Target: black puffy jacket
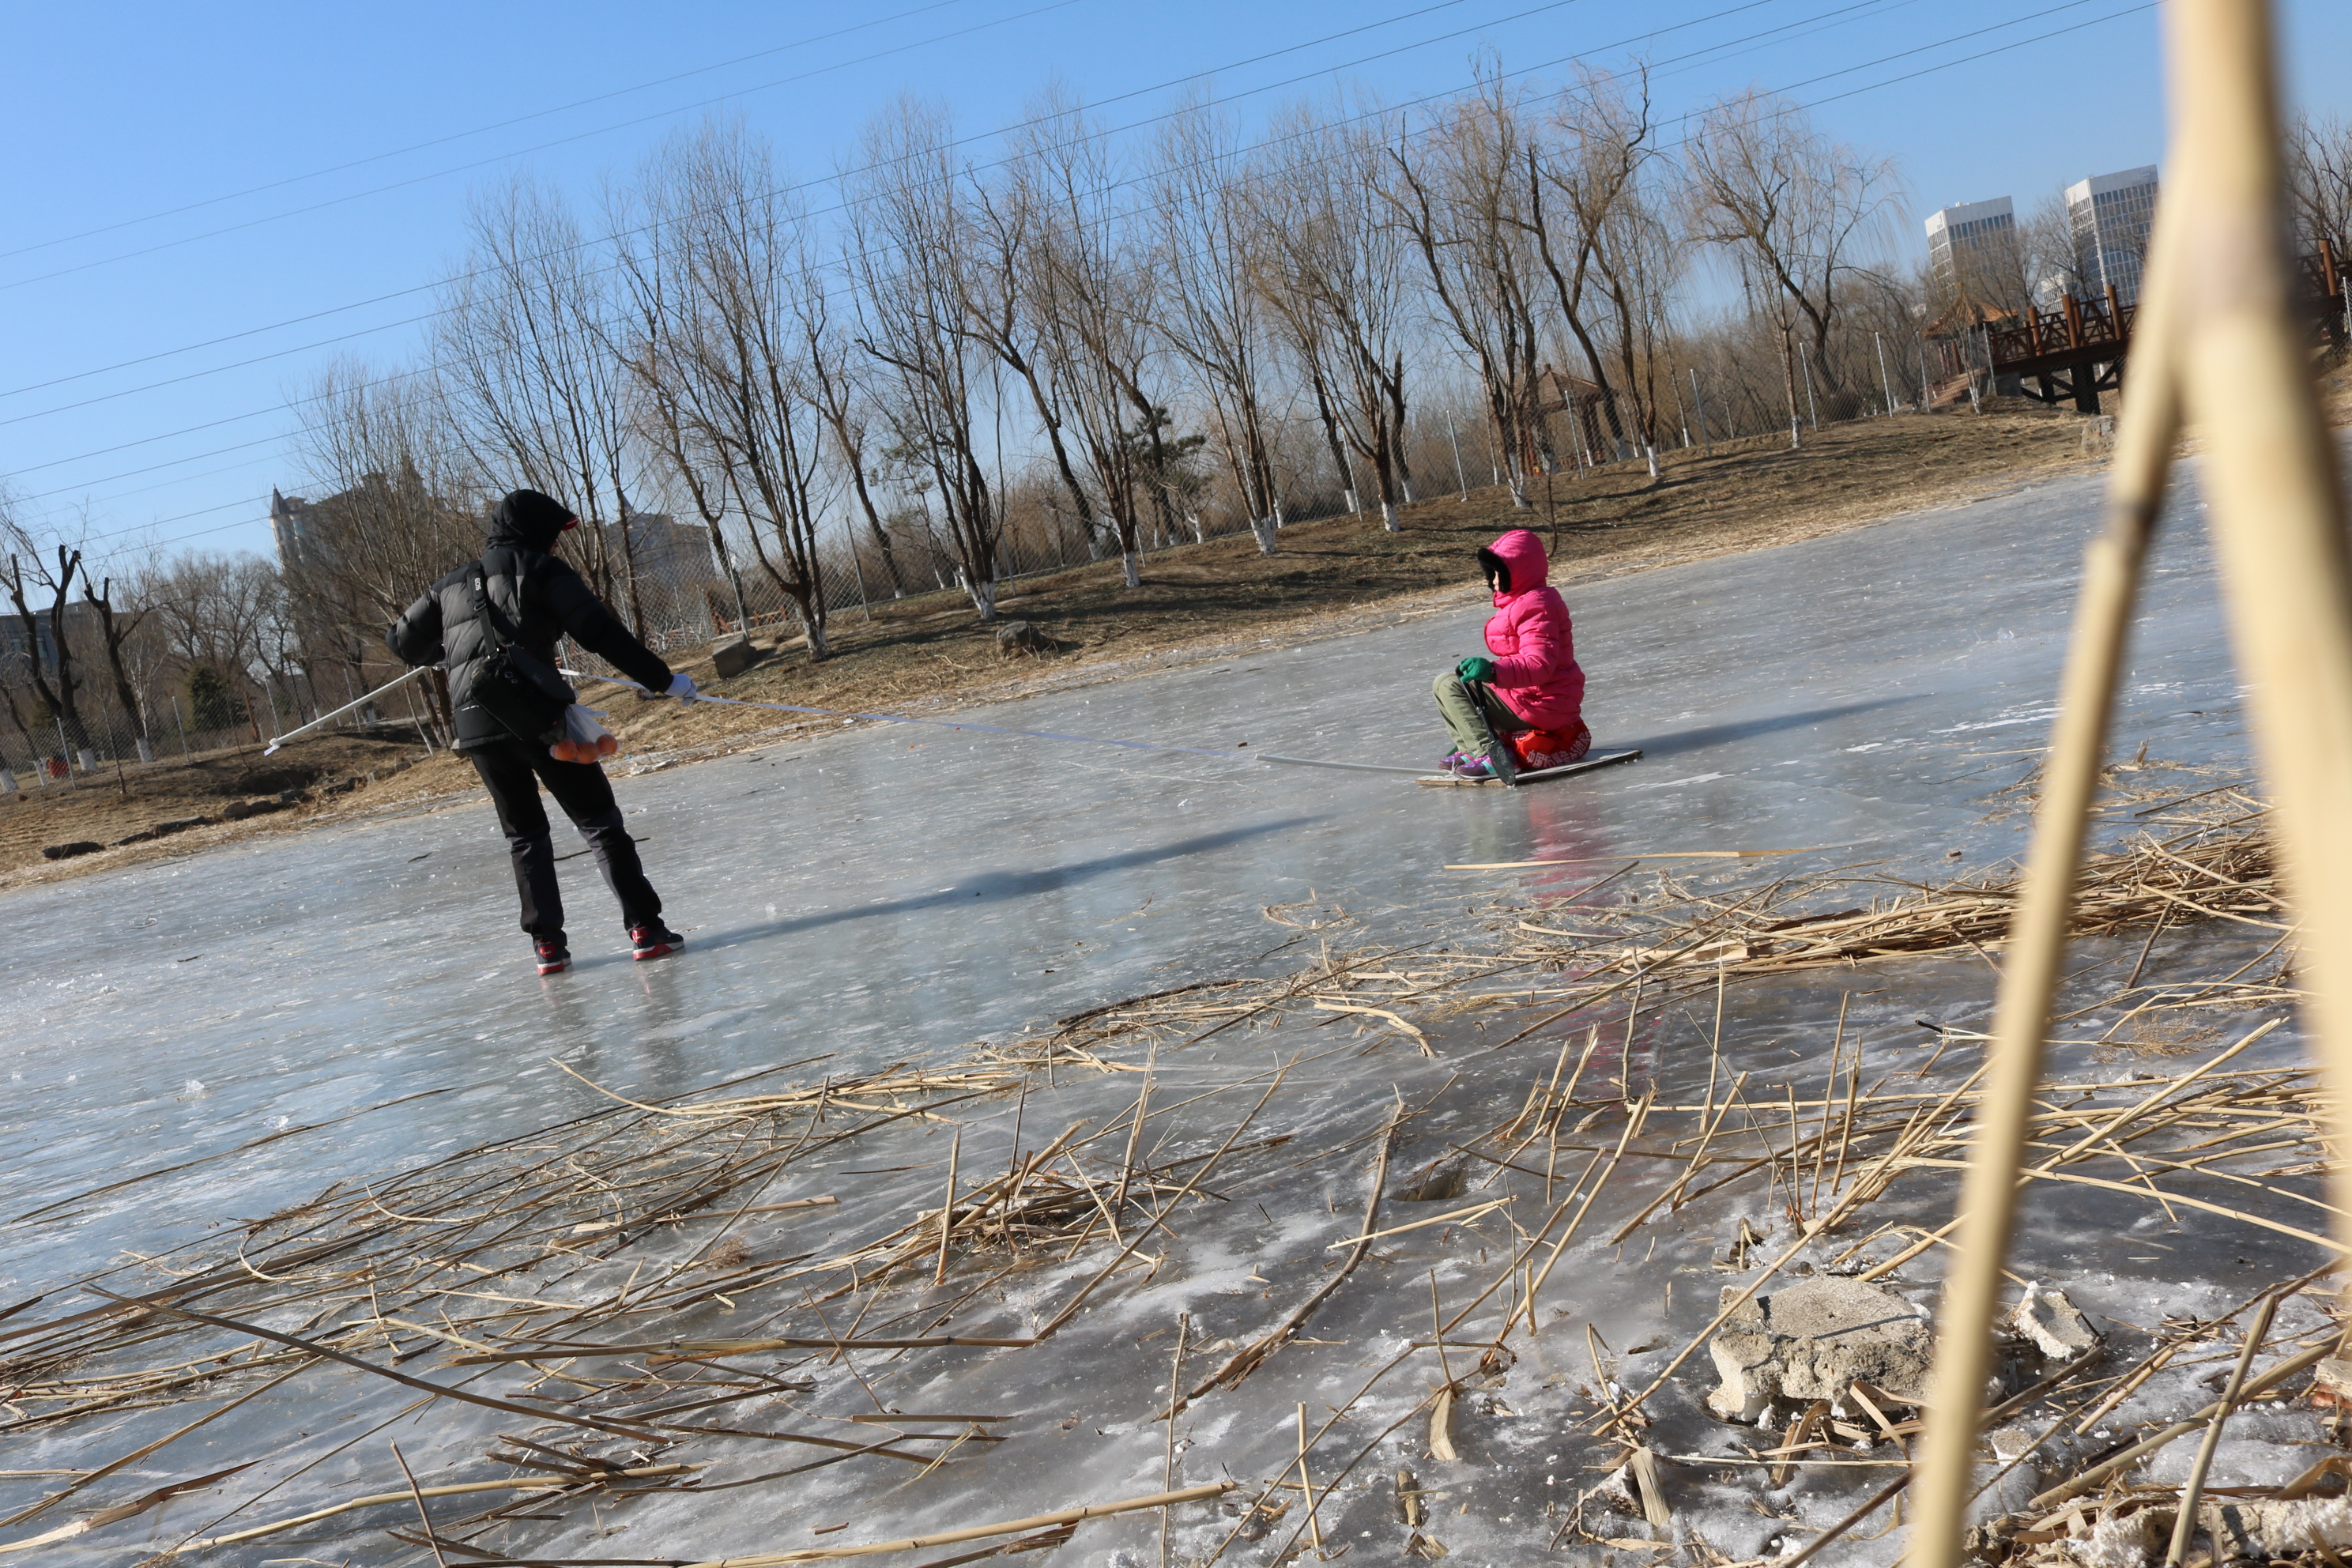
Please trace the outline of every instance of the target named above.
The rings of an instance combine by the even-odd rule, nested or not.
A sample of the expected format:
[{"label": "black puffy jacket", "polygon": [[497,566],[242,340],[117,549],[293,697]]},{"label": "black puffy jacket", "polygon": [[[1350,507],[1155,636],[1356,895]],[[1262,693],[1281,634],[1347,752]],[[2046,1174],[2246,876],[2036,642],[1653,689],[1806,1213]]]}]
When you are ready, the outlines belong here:
[{"label": "black puffy jacket", "polygon": [[403,613],[385,636],[393,654],[412,666],[440,664],[446,668],[460,749],[506,740],[509,734],[489,715],[468,703],[473,678],[499,644],[477,615],[473,587],[477,564],[485,572],[489,598],[516,635],[511,640],[555,664],[555,643],[563,634],[656,693],[667,689],[673,675],[664,661],[642,645],[607,609],[572,567],[549,552],[572,515],[562,504],[534,491],[520,490],[507,496],[493,511],[488,547],[481,557],[443,576]]}]

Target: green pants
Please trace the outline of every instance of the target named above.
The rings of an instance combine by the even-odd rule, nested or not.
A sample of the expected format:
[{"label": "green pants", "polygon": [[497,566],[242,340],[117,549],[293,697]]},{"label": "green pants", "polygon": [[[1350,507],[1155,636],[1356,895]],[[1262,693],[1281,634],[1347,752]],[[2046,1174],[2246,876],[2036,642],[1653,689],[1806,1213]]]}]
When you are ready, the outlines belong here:
[{"label": "green pants", "polygon": [[1508,710],[1486,684],[1467,681],[1450,671],[1439,675],[1433,683],[1433,693],[1456,747],[1468,756],[1498,760],[1498,771],[1507,771],[1517,759],[1502,742],[1502,738],[1533,727]]}]

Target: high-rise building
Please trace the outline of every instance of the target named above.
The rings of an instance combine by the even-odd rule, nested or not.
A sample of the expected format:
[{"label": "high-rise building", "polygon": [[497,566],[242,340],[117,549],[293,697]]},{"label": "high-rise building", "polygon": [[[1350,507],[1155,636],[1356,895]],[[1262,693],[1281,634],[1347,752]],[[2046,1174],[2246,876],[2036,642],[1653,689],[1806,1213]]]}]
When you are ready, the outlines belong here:
[{"label": "high-rise building", "polygon": [[2158,189],[2158,168],[2153,165],[2085,179],[2065,189],[2077,273],[2084,289],[2095,297],[2112,286],[2124,304],[2136,302]]},{"label": "high-rise building", "polygon": [[289,574],[317,562],[320,542],[316,508],[303,497],[286,498],[273,486],[269,520],[280,571]]},{"label": "high-rise building", "polygon": [[1932,268],[1939,285],[1957,295],[1967,292],[1969,257],[1990,248],[2014,234],[2015,225],[2011,199],[2005,196],[1975,203],[1951,205],[1931,214],[1925,221]]}]

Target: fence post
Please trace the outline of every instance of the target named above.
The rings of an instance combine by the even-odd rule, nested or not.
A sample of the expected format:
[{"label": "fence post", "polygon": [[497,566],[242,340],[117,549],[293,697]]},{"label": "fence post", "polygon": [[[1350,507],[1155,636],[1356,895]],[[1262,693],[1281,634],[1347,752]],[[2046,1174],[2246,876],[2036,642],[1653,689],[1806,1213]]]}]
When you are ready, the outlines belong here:
[{"label": "fence post", "polygon": [[1891,416],[1895,411],[1892,393],[1891,379],[1884,350],[1883,333],[1874,330],[1874,338],[1877,355],[1881,367],[1886,415]]},{"label": "fence post", "polygon": [[1699,425],[1701,437],[1706,455],[1712,457],[1711,437],[1708,433],[1699,384],[1695,365],[1688,372],[1693,388],[1695,408]]},{"label": "fence post", "polygon": [[1449,409],[1448,419],[1449,439],[1451,443],[1461,492],[1461,500],[1466,503],[1470,498],[1461,455],[1454,416]]}]

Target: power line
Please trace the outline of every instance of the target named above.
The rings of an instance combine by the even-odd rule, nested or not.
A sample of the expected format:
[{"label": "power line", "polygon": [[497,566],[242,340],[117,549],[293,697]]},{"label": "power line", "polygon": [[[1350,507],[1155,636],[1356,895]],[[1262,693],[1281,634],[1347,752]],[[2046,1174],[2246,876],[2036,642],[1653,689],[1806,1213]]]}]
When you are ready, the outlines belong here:
[{"label": "power line", "polygon": [[[429,292],[453,282],[464,281],[478,274],[467,273],[452,278],[404,288],[192,343],[121,361],[115,363],[0,392],[0,400],[79,380],[255,336],[394,300]],[[1439,0],[1435,3],[1297,44],[1129,90],[1100,101],[1106,104],[1167,89],[1222,71],[1237,69],[1381,27],[1466,2],[1463,0]],[[1006,134],[1039,123],[1032,119],[955,140],[950,146],[958,147],[995,135]],[[1557,0],[1501,20],[1517,20],[1539,11],[1554,9],[1576,0]],[[826,182],[814,180],[791,183],[767,195],[783,195]],[[1478,29],[1474,27],[1440,35],[1406,47],[1418,47]],[[607,242],[632,231],[621,231],[582,242],[583,246]],[[871,171],[862,168],[832,177],[837,179]],[[1360,60],[1328,68],[1344,69],[1364,62]],[[1366,60],[1379,58],[1385,55],[1365,57]],[[363,329],[364,333],[384,329]],[[1490,22],[1480,26],[1497,25]]]},{"label": "power line", "polygon": [[[51,408],[13,416],[6,419],[0,419],[0,427],[86,406],[174,384],[213,374],[222,374],[234,369],[244,368],[275,359],[288,357],[294,354],[310,352],[314,349],[324,347],[401,327],[418,324],[434,320],[446,311],[442,309],[437,309],[415,316],[348,333],[340,334],[326,339],[317,340],[308,343],[269,353],[226,365],[212,367],[206,370],[190,373],[185,375],[146,384],[92,397],[77,403],[56,406]],[[107,455],[112,452],[123,450],[141,445],[149,444],[154,441],[170,439],[181,435],[189,434],[205,429],[215,428],[222,425],[237,422],[247,419],[263,417],[282,412],[286,405],[274,405],[265,408],[254,410],[240,415],[226,416],[221,419],[206,422],[201,425],[183,427],[182,429],[152,437],[142,437],[105,448],[95,449],[68,458],[52,460],[47,463],[37,465],[16,470],[17,474],[36,472],[43,469],[74,462],[85,460],[92,457]],[[1326,68],[1319,68],[1315,71],[1244,90],[1233,98],[1244,98],[1295,85],[1300,81],[1326,74],[1326,70],[1339,70],[1346,69],[1398,53],[1406,52],[1410,49],[1427,47],[1431,43],[1445,41],[1452,38],[1460,37],[1466,33],[1480,30],[1479,27],[1463,28],[1450,33],[1437,35],[1391,49],[1378,52],[1372,55],[1362,57],[1356,60],[1348,62],[1337,67]],[[1804,26],[1811,23],[1821,22],[1825,17],[1842,16],[1853,12],[1871,9],[1885,3],[1885,0],[1860,0],[1859,4],[1852,5],[1842,7],[1775,28],[1770,28],[1737,39],[1727,40],[1719,44],[1709,46],[1706,49],[1696,51],[1692,56],[1677,57],[1677,58],[1696,58],[1699,55],[1733,47],[1771,37],[1776,34],[1787,32],[1794,28]],[[1744,4],[1735,5],[1687,22],[1676,24],[1664,28],[1654,29],[1647,33],[1631,36],[1600,47],[1600,50],[1603,52],[1615,50],[1633,43],[1663,37],[1669,33],[1685,30],[1711,22],[1719,20],[1726,16],[1754,9],[1761,5],[1771,3],[1773,0],[1747,0]],[[1129,122],[1126,125],[1108,129],[1097,134],[1106,139],[1109,137],[1126,133],[1170,118],[1182,110],[1172,110],[1162,114],[1146,117],[1142,120]],[[377,386],[388,384],[394,382],[409,378],[437,367],[429,363],[404,371],[392,373],[370,382],[363,383],[355,390],[364,390]],[[1499,19],[1500,22],[1517,21],[1544,11],[1560,8],[1566,5],[1575,3],[1575,0],[1550,0],[1550,3]],[[1296,52],[1298,48],[1312,47],[1318,43],[1326,42],[1337,37],[1348,36],[1348,33],[1328,35],[1324,39],[1312,40],[1307,44],[1290,47],[1283,50],[1276,51],[1271,54],[1254,57],[1238,64],[1253,64],[1283,53]],[[1424,95],[1420,98],[1407,100],[1404,104],[1392,107],[1400,109],[1409,108],[1432,101],[1458,90],[1458,88],[1450,86],[1439,92]],[[1517,72],[1505,73],[1515,76],[1524,76],[1538,70],[1545,69],[1575,58],[1574,55],[1560,57]],[[768,194],[774,195],[786,194],[808,188],[827,182],[813,180],[788,184]],[[1348,30],[1349,33],[1363,31],[1372,27],[1389,25],[1394,21],[1406,19],[1411,16],[1425,14],[1425,11],[1407,13],[1360,27]],[[821,209],[808,215],[810,216],[821,216],[845,210],[849,204],[845,201],[831,207]],[[1115,102],[1126,98],[1139,96],[1157,89],[1139,89],[1101,101],[1106,102]],[[622,230],[596,240],[583,241],[583,247],[593,244],[600,244],[608,239],[618,237],[622,235],[642,232],[641,230]],[[951,147],[960,146],[996,132],[985,132],[964,138],[957,139],[948,143]],[[2065,4],[2054,8],[2060,10],[2069,8],[2074,5],[2091,3],[2091,0],[2065,0]],[[978,165],[974,172],[982,171],[999,166],[1003,160],[998,163]],[[1008,131],[1039,123],[1039,121],[1030,121],[1007,128]],[[1278,139],[1270,139],[1266,142],[1257,144],[1258,150],[1274,144]],[[181,461],[201,460],[203,457],[215,455],[211,453],[205,453]],[[1208,71],[1197,74],[1203,75],[1213,74],[1214,70],[1235,68],[1227,67],[1223,68],[1213,68]],[[110,476],[93,482],[100,483],[110,482],[111,479],[127,476]],[[1135,182],[1130,180],[1117,183],[1112,188]],[[2014,25],[2015,20],[2022,20],[2026,18],[2019,18],[1999,26]],[[1430,10],[1444,8],[1441,5],[1424,8]],[[612,267],[595,269],[601,271],[610,271]],[[43,492],[44,495],[61,493],[58,491]],[[82,374],[96,374],[103,372],[89,372]],[[1973,36],[1971,33],[1958,36],[1962,37]],[[1496,23],[1480,24],[1481,26],[1492,26]],[[1458,0],[1447,0],[1448,4],[1458,3]],[[475,276],[475,274],[464,274],[461,278]],[[1176,79],[1178,82],[1193,79]],[[134,473],[148,471],[143,469],[131,471]],[[1866,65],[1852,68],[1868,68]],[[395,296],[379,296],[379,300]],[[141,363],[137,361],[125,362],[125,363]],[[415,289],[403,292],[415,292]],[[1901,3],[1909,3],[1909,0],[1901,0]],[[255,331],[266,331],[271,329],[257,329]],[[26,499],[42,499],[37,496]],[[1980,29],[1978,31],[1987,31],[1995,29]],[[378,300],[371,300],[364,303],[373,303]],[[67,489],[77,489],[81,488],[77,486]],[[31,390],[30,387],[18,390]],[[12,393],[0,395],[13,395]],[[1344,122],[1352,123],[1353,120]],[[1948,43],[1954,40],[1943,40]],[[1231,98],[1224,101],[1233,101]],[[173,353],[182,351],[166,351]],[[1163,82],[1162,87],[1169,85]],[[1901,57],[1886,57],[1892,58]],[[2045,15],[2055,13],[2042,13]],[[226,450],[237,448],[224,448]],[[226,340],[214,340],[217,342]]]},{"label": "power line", "polygon": [[[683,114],[755,93],[771,90],[1080,4],[1083,0],[1050,0],[1045,4],[1002,18],[875,51],[869,54],[674,108],[639,116],[484,158],[192,235],[0,283],[0,293],[294,218],[599,136]],[[1445,4],[1463,4],[1466,0],[1444,0]]]},{"label": "power line", "polygon": [[[181,376],[102,395],[77,403],[17,416],[0,421],[0,427],[127,396],[211,374],[223,373],[228,369],[241,368],[321,347],[327,346],[402,326],[416,324],[433,320],[446,312],[437,308],[434,310],[398,321],[317,341],[310,343],[257,356],[230,365],[218,367]],[[14,475],[23,475],[88,459],[94,457],[102,456],[144,445],[249,419],[268,416],[283,412],[287,405],[274,405],[268,407],[248,411],[239,415],[230,416],[154,436],[140,437],[107,447],[95,449],[66,458],[50,460],[41,464],[32,465],[15,470]],[[1301,81],[1322,76],[1329,71],[1349,69],[1366,63],[1415,48],[1424,47],[1433,43],[1445,41],[1495,24],[1487,23],[1475,27],[1458,29],[1453,32],[1437,35],[1357,58],[1336,67],[1319,68],[1313,71],[1247,89],[1234,95],[1234,99],[1249,97],[1295,85]],[[1719,19],[1724,16],[1756,8],[1764,5],[1773,3],[1773,0],[1744,0],[1744,3],[1692,21],[1643,34],[1632,36],[1601,47],[1605,51],[1622,47],[1630,43],[1660,37],[1671,32],[1682,30]],[[1444,5],[1425,7],[1422,10],[1401,14],[1395,16],[1321,38],[1255,57],[1236,63],[1242,65],[1259,63],[1264,60],[1339,37],[1423,14],[1430,10],[1445,8]],[[1177,110],[1151,116],[1118,127],[1110,128],[1097,134],[1106,139],[1154,124],[1183,111]],[[1219,69],[1237,68],[1230,66],[1215,68],[1184,78],[1174,79],[1170,82],[1159,84],[1156,88],[1138,89],[1101,101],[1108,103],[1118,101],[1193,79],[1200,76],[1214,74]],[[355,390],[364,390],[406,379],[438,367],[429,363],[403,371],[395,372],[362,384]],[[1547,0],[1547,3],[1500,19],[1504,22],[1521,20],[1542,12],[1559,9],[1578,0]],[[1000,134],[1044,122],[1042,118],[1020,122],[1003,129],[1003,132],[984,132],[953,140],[947,144],[950,148],[961,146],[990,135]],[[1459,90],[1456,87],[1450,86],[1439,92],[1424,95],[1421,98],[1408,100],[1396,108],[1408,108],[1431,101]],[[778,187],[768,195],[788,194],[826,183],[825,181],[813,180],[791,183]],[[645,231],[641,228],[621,230],[596,239],[583,241],[579,248]],[[1576,58],[1572,54],[1541,63],[1524,71],[1507,74],[1524,75],[1557,65]],[[845,210],[849,204],[845,200],[831,207],[820,209],[806,216],[814,217],[824,216]],[[38,500],[47,496],[63,493],[63,489],[76,489],[83,487],[71,486],[23,499]],[[979,165],[971,172],[981,172],[999,166],[1003,160],[996,163]],[[216,453],[208,452],[177,461],[194,461]],[[1281,138],[1276,138],[1258,144],[1260,148],[1275,145]],[[89,482],[96,483],[106,483],[116,478],[130,476],[117,475]],[[374,303],[398,295],[386,295],[362,303]],[[457,281],[478,275],[474,273],[460,274]],[[2069,5],[2089,3],[2089,0],[2066,0]],[[405,293],[418,292],[417,288],[400,291]],[[1445,0],[1445,5],[1457,4],[1460,0]],[[614,268],[609,267],[595,269],[599,271],[609,271]],[[139,469],[129,471],[132,474],[152,470]],[[222,451],[239,449],[232,447],[216,449]],[[1865,4],[1874,4],[1877,0],[1865,0]],[[1121,185],[1134,182],[1124,181],[1117,183]],[[331,314],[335,312],[330,310],[317,314]],[[102,372],[83,373],[83,374],[95,374]],[[130,361],[123,363],[142,363],[139,361]],[[847,176],[834,176],[835,181]],[[297,320],[317,319],[313,316]],[[866,171],[850,171],[853,174]],[[1856,9],[1861,7],[1850,6],[1845,9]],[[257,331],[273,329],[254,329]],[[241,333],[236,335],[240,336],[252,334]],[[224,339],[214,342],[229,341]],[[182,351],[166,351],[173,353]]]},{"label": "power line", "polygon": [[962,0],[931,0],[930,4],[710,64],[380,153],[88,229],[0,251],[0,260],[198,210],[519,125],[858,32],[966,2]]},{"label": "power line", "polygon": [[[1801,104],[1792,104],[1781,113],[1793,112],[1808,110],[1879,89],[1924,77],[2027,47],[2072,33],[2153,9],[2156,0],[2139,0],[2138,4],[2131,5],[2120,10],[2026,38],[2016,40],[1952,60],[1943,62],[1882,80],[1864,84],[1843,92],[1832,94]],[[2003,28],[2072,9],[2085,4],[2090,4],[2093,0],[2065,0],[2065,3],[2042,12],[1970,30],[1928,44],[1900,51],[1853,66],[1807,79],[1775,91],[1783,91],[1832,79],[1879,65],[1911,57]],[[103,484],[121,478],[127,478],[186,462],[201,460],[207,457],[217,456],[270,443],[284,438],[278,436],[270,436],[234,446],[214,449],[188,457],[166,461],[89,482],[92,484]],[[184,434],[280,411],[277,406],[243,415],[230,416],[163,436],[143,438],[82,456],[103,455],[108,452],[168,438],[173,435]],[[369,386],[383,385],[436,368],[430,364],[392,374],[363,384]],[[1386,113],[1428,102],[1460,89],[1450,88],[1442,92],[1429,94],[1398,106],[1385,106],[1370,113]],[[1520,71],[1504,73],[1512,76],[1527,76],[1576,59],[1579,56],[1571,54],[1529,67]],[[1682,26],[1695,26],[1706,21],[1717,20],[1721,16],[1753,8],[1768,0],[1750,0],[1749,4],[1731,7],[1694,23],[1678,25]],[[118,537],[125,533],[144,531],[145,528],[163,526],[180,518],[173,518],[144,525],[141,528],[114,531],[110,533],[89,536],[95,539]],[[1106,136],[1121,133],[1169,117],[1163,114],[1100,133]],[[22,498],[27,500],[40,500],[85,488],[78,485]],[[1287,138],[1277,138],[1255,144],[1248,151],[1258,151]],[[1768,37],[1771,34],[1789,30],[1784,28],[1768,29],[1765,33],[1749,36],[1753,37]],[[181,514],[182,517],[202,515],[206,512],[224,509],[215,507],[206,509],[203,511]],[[1673,147],[1688,146],[1692,138],[1685,137],[1681,142],[1665,145]],[[1731,46],[1727,44],[1714,46],[1697,53],[1705,53]],[[1678,29],[1669,28],[1638,37],[1654,37],[1664,32]],[[69,458],[40,467],[54,467],[58,462],[68,462],[81,459]],[[1602,47],[1612,49],[1621,47],[1624,40]],[[1367,116],[1357,116],[1340,123],[1351,123]],[[1862,5],[1843,8],[1846,10],[1864,9]],[[221,526],[225,527],[245,526],[241,522]],[[1116,183],[1123,184],[1135,183],[1133,179]],[[218,531],[218,529],[198,531],[204,532]],[[1801,22],[1788,26],[1800,26],[1806,25]],[[1820,14],[1823,16],[1837,15],[1833,12]],[[18,472],[29,472],[37,470],[28,468]],[[1819,20],[1817,16],[1807,20]],[[1735,43],[1746,40],[1734,40]]]}]

